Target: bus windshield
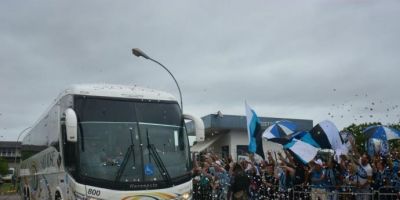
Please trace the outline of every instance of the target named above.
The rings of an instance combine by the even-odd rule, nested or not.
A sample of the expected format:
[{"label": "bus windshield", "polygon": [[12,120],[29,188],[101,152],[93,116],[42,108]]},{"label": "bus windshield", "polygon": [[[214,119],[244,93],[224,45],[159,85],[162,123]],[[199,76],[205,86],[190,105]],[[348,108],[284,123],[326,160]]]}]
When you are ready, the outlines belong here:
[{"label": "bus windshield", "polygon": [[190,162],[188,140],[184,126],[182,116],[177,102],[152,102],[94,97],[76,96],[74,103],[76,112],[78,116],[79,128],[78,139],[79,137],[79,174],[85,177],[118,183],[153,182],[168,181],[166,177],[172,179],[188,175],[190,171]]}]

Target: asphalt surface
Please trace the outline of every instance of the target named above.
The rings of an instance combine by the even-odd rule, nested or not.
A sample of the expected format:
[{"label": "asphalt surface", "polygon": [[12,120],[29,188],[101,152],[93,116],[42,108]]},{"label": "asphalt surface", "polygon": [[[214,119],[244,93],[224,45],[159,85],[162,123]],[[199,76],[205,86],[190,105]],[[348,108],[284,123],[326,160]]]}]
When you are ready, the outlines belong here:
[{"label": "asphalt surface", "polygon": [[20,200],[19,196],[15,194],[13,195],[0,195],[0,200]]}]

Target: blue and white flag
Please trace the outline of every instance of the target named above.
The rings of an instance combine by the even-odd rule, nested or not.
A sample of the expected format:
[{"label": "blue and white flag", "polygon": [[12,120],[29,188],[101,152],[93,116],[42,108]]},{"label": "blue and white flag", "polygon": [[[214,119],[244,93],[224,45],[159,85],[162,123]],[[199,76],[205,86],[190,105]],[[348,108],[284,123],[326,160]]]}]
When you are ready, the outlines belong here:
[{"label": "blue and white flag", "polygon": [[389,144],[388,140],[382,140],[381,142],[380,155],[385,156],[389,155],[390,151],[389,150]]},{"label": "blue and white flag", "polygon": [[312,145],[302,141],[300,140],[294,139],[289,143],[284,145],[283,147],[292,151],[303,163],[304,164],[306,164],[314,159],[317,154],[319,149],[313,146]]},{"label": "blue and white flag", "polygon": [[273,139],[278,138],[284,138],[294,133],[295,133],[297,127],[296,124],[290,121],[286,120],[280,120],[282,121],[277,121],[266,129],[263,134],[262,136],[267,139],[273,141]]},{"label": "blue and white flag", "polygon": [[365,129],[363,132],[367,138],[374,138],[383,140],[387,140],[400,139],[400,131],[396,129],[380,125],[375,125],[377,126],[371,126]]},{"label": "blue and white flag", "polygon": [[380,142],[379,140],[374,138],[371,138],[369,139],[365,142],[368,155],[372,157],[375,155],[375,151],[376,153],[379,149]]},{"label": "blue and white flag", "polygon": [[338,130],[334,123],[330,122],[332,121],[325,120],[316,125],[310,132],[312,137],[319,145],[322,149],[331,149],[336,150],[341,148],[342,144],[343,143]]},{"label": "blue and white flag", "polygon": [[309,132],[305,131],[300,131],[298,132],[297,132],[291,135],[290,136],[291,139],[295,138],[296,139],[300,140],[313,146],[317,148],[320,148],[319,144],[314,140]]},{"label": "blue and white flag", "polygon": [[368,155],[371,156],[371,157],[376,155],[387,156],[389,152],[389,147],[388,140],[384,140],[373,138],[369,138],[367,142],[367,146],[366,147]]},{"label": "blue and white flag", "polygon": [[260,126],[259,120],[254,110],[249,107],[247,103],[245,103],[247,127],[248,136],[249,140],[248,151],[251,153],[256,153],[260,156],[264,158],[261,135]]}]

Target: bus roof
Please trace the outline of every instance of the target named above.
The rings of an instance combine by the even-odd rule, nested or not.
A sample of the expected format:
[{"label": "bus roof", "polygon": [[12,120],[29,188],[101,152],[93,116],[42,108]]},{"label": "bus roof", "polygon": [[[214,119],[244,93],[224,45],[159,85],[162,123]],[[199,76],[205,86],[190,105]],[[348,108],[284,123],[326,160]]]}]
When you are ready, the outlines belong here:
[{"label": "bus roof", "polygon": [[172,95],[166,92],[161,91],[142,87],[134,86],[121,85],[109,84],[81,84],[77,85],[73,85],[60,94],[59,99],[66,95],[73,94],[92,96],[113,97],[123,98],[138,99],[161,100],[174,101],[178,100]]}]

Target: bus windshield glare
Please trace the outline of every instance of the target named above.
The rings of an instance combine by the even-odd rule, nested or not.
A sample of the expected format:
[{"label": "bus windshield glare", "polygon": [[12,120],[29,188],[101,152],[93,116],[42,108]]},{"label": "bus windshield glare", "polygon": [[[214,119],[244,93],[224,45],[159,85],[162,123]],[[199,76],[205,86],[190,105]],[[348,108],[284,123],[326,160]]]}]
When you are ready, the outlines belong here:
[{"label": "bus windshield glare", "polygon": [[183,123],[184,122],[177,102],[143,101],[82,96],[76,96],[74,100],[74,107],[78,117],[79,127],[78,131],[79,145],[79,174],[85,177],[118,183],[151,182],[167,181],[166,177],[173,179],[178,177],[187,176],[190,171],[190,162],[188,140]]}]

